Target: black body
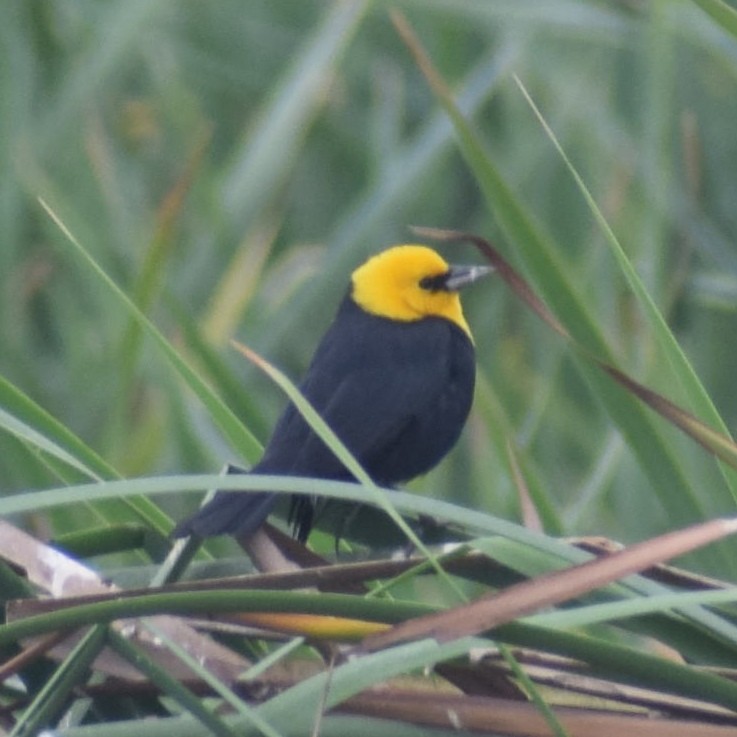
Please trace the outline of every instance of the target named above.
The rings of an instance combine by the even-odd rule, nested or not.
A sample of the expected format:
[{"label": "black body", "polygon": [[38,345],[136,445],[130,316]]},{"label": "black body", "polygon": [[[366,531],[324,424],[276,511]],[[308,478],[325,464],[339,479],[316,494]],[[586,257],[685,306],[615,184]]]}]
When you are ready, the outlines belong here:
[{"label": "black body", "polygon": [[[401,322],[369,314],[356,305],[350,296],[345,297],[333,322],[318,347],[300,389],[378,485],[391,486],[427,472],[439,462],[455,444],[466,421],[472,401],[475,379],[475,360],[472,342],[464,331],[454,323],[441,317],[429,317],[413,322]],[[276,474],[346,480],[353,478],[290,402],[280,418],[262,458],[250,473]],[[178,525],[175,536],[194,534],[201,537],[225,533],[241,536],[254,532],[272,511],[278,495],[267,493],[218,493],[209,504]],[[300,539],[307,537],[311,523],[310,511],[302,509],[296,526]]]}]

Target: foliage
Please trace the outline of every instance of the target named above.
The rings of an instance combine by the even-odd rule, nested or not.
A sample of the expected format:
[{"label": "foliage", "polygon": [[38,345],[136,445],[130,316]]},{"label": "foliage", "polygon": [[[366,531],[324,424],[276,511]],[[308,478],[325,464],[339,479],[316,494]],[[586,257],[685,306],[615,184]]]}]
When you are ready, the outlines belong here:
[{"label": "foliage", "polygon": [[[0,512],[41,539],[50,538],[123,587],[148,585],[169,550],[170,521],[193,509],[209,475],[225,462],[252,463],[284,401],[283,393],[228,343],[234,337],[294,378],[300,376],[358,261],[381,247],[413,238],[409,224],[476,232],[493,241],[578,342],[576,347],[538,319],[500,279],[463,296],[478,350],[479,383],[473,416],[459,446],[440,468],[410,486],[423,495],[400,512],[446,518],[503,567],[492,578],[409,576],[391,588],[398,620],[535,575],[585,559],[552,536],[604,535],[628,544],[714,517],[735,515],[734,473],[582,358],[581,348],[655,390],[720,432],[735,425],[733,324],[737,293],[735,146],[737,47],[735,10],[719,0],[654,0],[650,2],[417,0],[396,2],[438,78],[413,55],[384,2],[205,3],[144,0],[106,3],[32,1],[7,7],[2,31],[0,180],[0,429]],[[65,733],[130,734],[122,719],[173,715],[183,708],[199,716],[190,733],[233,733],[233,724],[176,689],[156,660],[100,624],[69,648],[64,665],[35,660],[0,689],[0,707],[17,704],[18,735],[66,719]],[[500,630],[500,641],[586,661],[597,674],[673,694],[676,682],[709,692],[697,666],[675,675],[665,663],[626,660],[654,634],[695,665],[734,666],[733,610],[723,601],[717,613],[699,607],[674,616],[663,606],[615,626],[590,624],[586,635],[568,632],[565,617],[542,632]],[[339,665],[326,704],[346,709],[323,719],[321,731],[381,733],[381,721],[351,715],[348,697],[385,676],[436,663],[446,679],[452,662],[484,640],[424,649],[421,643],[364,657],[364,666]],[[223,692],[198,673],[201,693],[217,694],[264,733],[309,733],[331,675],[311,673],[291,686],[267,684],[280,694],[251,714],[256,691]],[[115,703],[99,689],[92,710],[69,696],[105,643],[169,694],[133,693]],[[405,539],[392,522],[364,511],[346,527],[330,521],[311,541],[320,554],[332,556],[335,532],[346,538],[340,560]],[[190,567],[202,578],[244,570],[235,542],[211,542]],[[727,581],[737,574],[733,543],[724,542],[688,556],[687,567]],[[260,637],[227,644],[249,661],[280,653]],[[598,600],[667,595],[649,581],[601,593]],[[25,576],[2,567],[3,599],[33,596]],[[438,244],[451,261],[479,258],[471,246]],[[314,667],[315,650],[293,645],[283,655]],[[436,499],[478,511],[478,523],[452,513]],[[534,523],[530,499],[547,537],[502,522]],[[416,733],[398,716],[387,733]],[[356,596],[358,611],[368,617],[371,599]],[[642,675],[660,667],[672,682]],[[298,729],[287,715],[310,714]],[[375,716],[367,694],[360,713]],[[388,606],[383,584],[373,595]],[[349,489],[326,490],[347,500]],[[373,491],[353,492],[371,503]]]}]

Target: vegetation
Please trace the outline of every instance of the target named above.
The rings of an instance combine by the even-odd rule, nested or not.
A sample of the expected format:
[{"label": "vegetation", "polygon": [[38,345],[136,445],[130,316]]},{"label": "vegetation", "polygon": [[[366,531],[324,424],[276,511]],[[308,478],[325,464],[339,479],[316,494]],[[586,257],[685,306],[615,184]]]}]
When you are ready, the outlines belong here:
[{"label": "vegetation", "polygon": [[[0,593],[9,606],[1,634],[0,732],[31,735],[47,727],[66,735],[242,734],[246,723],[261,734],[444,734],[451,711],[469,733],[615,734],[661,727],[664,734],[721,734],[734,729],[737,695],[731,679],[703,668],[737,666],[733,593],[700,575],[731,582],[737,574],[736,542],[726,539],[678,559],[694,576],[657,569],[527,620],[494,619],[500,629],[411,642],[344,661],[334,642],[380,635],[378,624],[404,621],[587,559],[587,554],[558,538],[600,535],[628,544],[735,512],[737,483],[727,429],[735,425],[737,266],[737,136],[737,10],[721,0],[489,2],[432,0],[272,3],[56,2],[33,0],[6,8],[2,30],[0,170],[0,517]],[[357,521],[328,518],[310,541],[316,552],[334,561],[335,534],[342,538],[337,562],[326,575],[333,595],[303,593],[311,578],[260,580],[261,593],[233,581],[117,599],[105,582],[131,588],[183,578],[213,579],[247,571],[247,561],[234,540],[217,539],[185,566],[164,570],[172,522],[192,511],[224,462],[254,463],[291,387],[268,366],[266,374],[229,343],[234,337],[294,379],[301,376],[356,264],[389,244],[420,239],[409,225],[459,229],[486,237],[538,295],[568,335],[553,330],[502,277],[463,295],[478,354],[478,391],[462,441],[440,468],[390,498],[412,521],[424,515],[446,522],[468,544],[451,559],[418,566],[384,560],[407,533],[367,508],[387,503],[372,487],[268,479],[275,491],[297,490],[366,502]],[[320,647],[278,635],[218,633],[218,645],[178,618],[141,620],[136,634],[108,623],[122,616],[225,614],[263,612],[340,615]],[[704,422],[690,437],[602,370],[600,361],[669,399]],[[265,622],[268,629],[317,637],[317,619]],[[80,595],[95,591],[108,596],[68,610],[37,595]],[[435,243],[450,261],[482,260],[470,243]],[[49,656],[62,627],[93,625]],[[594,727],[570,703],[607,710]],[[371,687],[393,676],[391,709]],[[512,674],[514,695],[497,691],[500,671]],[[384,569],[351,568],[371,552]],[[572,684],[566,670],[603,679]],[[94,659],[105,645],[123,661]],[[468,694],[476,694],[481,717],[474,723]],[[171,555],[186,564],[194,550]],[[431,703],[445,715],[430,721]],[[509,712],[511,723],[488,721]]]}]

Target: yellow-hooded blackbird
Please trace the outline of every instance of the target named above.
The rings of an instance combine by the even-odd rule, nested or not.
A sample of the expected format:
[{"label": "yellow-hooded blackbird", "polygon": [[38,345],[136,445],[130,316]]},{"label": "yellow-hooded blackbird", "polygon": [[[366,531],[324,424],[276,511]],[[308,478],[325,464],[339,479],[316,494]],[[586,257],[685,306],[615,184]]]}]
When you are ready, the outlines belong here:
[{"label": "yellow-hooded blackbird", "polygon": [[[458,291],[492,270],[483,266],[450,266],[434,250],[422,245],[399,245],[375,255],[353,272],[350,285],[335,318],[318,346],[300,390],[377,484],[389,487],[427,472],[439,462],[457,441],[470,410],[475,382],[475,361],[472,337],[461,307]],[[292,403],[281,416],[260,462],[250,472],[345,480],[354,478],[308,425]],[[176,527],[175,536],[192,534],[202,537],[225,533],[241,536],[253,533],[272,511],[278,495],[270,493],[218,493],[209,503]],[[311,505],[301,500],[295,526],[298,537],[305,540],[312,523]]]}]

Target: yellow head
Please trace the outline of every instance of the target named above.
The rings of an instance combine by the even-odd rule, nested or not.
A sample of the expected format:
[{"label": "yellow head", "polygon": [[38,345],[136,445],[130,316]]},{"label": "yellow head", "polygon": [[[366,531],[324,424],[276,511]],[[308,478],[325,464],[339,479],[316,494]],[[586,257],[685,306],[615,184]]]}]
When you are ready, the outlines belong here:
[{"label": "yellow head", "polygon": [[470,329],[463,315],[458,290],[492,270],[488,267],[477,266],[467,267],[452,267],[436,252],[424,245],[399,245],[384,251],[371,258],[352,273],[352,297],[357,304],[368,312],[382,317],[405,322],[415,321],[432,316],[448,319],[457,325],[471,338]]}]

